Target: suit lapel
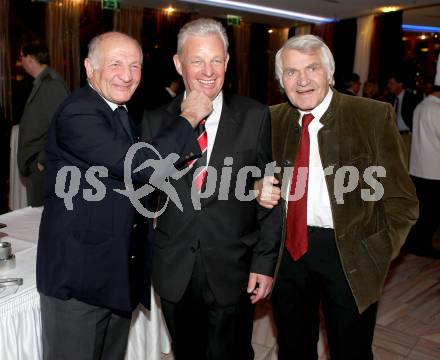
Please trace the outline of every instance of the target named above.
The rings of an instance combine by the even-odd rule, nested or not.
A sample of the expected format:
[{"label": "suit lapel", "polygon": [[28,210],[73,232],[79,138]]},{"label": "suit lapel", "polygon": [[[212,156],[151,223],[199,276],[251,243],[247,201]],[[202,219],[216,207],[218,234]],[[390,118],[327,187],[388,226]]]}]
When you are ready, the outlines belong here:
[{"label": "suit lapel", "polygon": [[238,121],[236,117],[236,111],[232,108],[227,95],[224,93],[222,110],[216,135],[209,161],[208,165],[217,170],[217,178],[216,187],[214,193],[207,198],[201,199],[201,203],[202,207],[207,205],[218,197],[219,187],[220,172],[224,165],[224,158],[230,154],[230,150],[233,145],[237,130]]},{"label": "suit lapel", "polygon": [[32,100],[33,99],[40,88],[42,84],[42,80],[40,79],[33,87],[29,96],[27,100],[26,105],[28,105]]},{"label": "suit lapel", "polygon": [[[183,100],[183,94],[179,94],[181,95],[176,96],[165,108],[170,117],[169,120],[170,124],[174,119],[176,115],[177,116],[180,115],[181,111],[181,104]],[[189,171],[183,178],[185,183],[189,189],[189,191],[190,191],[192,184],[192,176],[193,172]]]},{"label": "suit lapel", "polygon": [[227,153],[225,150],[230,148],[232,140],[234,139],[237,128],[237,121],[235,117],[234,113],[228,104],[225,97],[223,104],[217,132],[208,165],[212,166],[217,169],[221,169],[223,166],[224,157],[225,157]]},{"label": "suit lapel", "polygon": [[[227,154],[227,150],[231,147],[233,141],[237,130],[237,120],[235,115],[236,111],[233,110],[230,105],[227,94],[224,94],[221,114],[216,135],[208,165],[214,168],[218,171],[222,170],[224,158]],[[167,112],[174,116],[179,115],[181,102],[183,101],[183,95],[180,95],[169,104],[166,108]],[[217,197],[219,184],[217,183],[216,189],[211,196],[205,199],[201,199],[201,203],[202,207],[207,205]],[[190,176],[184,176],[186,185],[188,186],[188,191],[190,192],[192,185],[192,175]],[[221,176],[218,172],[217,177]]]},{"label": "suit lapel", "polygon": [[283,157],[281,166],[292,167],[295,157],[299,142],[300,134],[300,127],[298,122],[299,118],[299,112],[290,106],[292,105],[288,105],[288,111],[284,112],[281,121],[280,134],[288,134],[288,136],[284,136]]}]

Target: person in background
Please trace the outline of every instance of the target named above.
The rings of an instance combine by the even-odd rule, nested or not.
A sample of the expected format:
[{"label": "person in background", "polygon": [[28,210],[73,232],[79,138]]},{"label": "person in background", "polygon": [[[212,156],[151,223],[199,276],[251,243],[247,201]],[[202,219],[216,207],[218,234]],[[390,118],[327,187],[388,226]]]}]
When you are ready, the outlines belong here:
[{"label": "person in background", "polygon": [[[136,40],[120,32],[109,32],[97,36],[90,41],[88,56],[84,61],[88,84],[72,94],[60,105],[51,124],[46,151],[46,200],[42,216],[38,241],[36,274],[37,288],[40,294],[43,355],[44,360],[91,360],[124,359],[132,311],[140,301],[148,308],[150,303],[151,248],[149,244],[152,228],[151,221],[140,221],[129,197],[117,190],[124,190],[129,186],[124,183],[124,161],[128,151],[134,143],[133,123],[128,114],[125,104],[132,96],[140,81],[142,64],[142,49]],[[201,153],[193,130],[202,118],[212,111],[212,105],[195,92],[184,101],[182,109],[170,122],[171,126],[148,140],[152,147],[139,149],[133,156],[131,173],[134,184],[149,183],[153,175],[157,176],[155,184],[160,184],[161,178],[173,173],[173,168],[155,169],[148,166],[133,174],[133,170],[148,161],[157,159],[157,152],[164,158],[172,154],[180,156],[177,165]],[[66,199],[65,192],[71,193],[70,204]]]},{"label": "person in background", "polygon": [[437,64],[437,72],[433,87],[433,92],[424,99],[415,109],[413,119],[413,130],[409,172],[416,188],[417,194],[420,204],[420,216],[414,227],[412,228],[405,245],[406,250],[417,255],[440,259],[440,250],[433,248],[433,238],[440,225],[439,207],[440,205],[440,55]]},{"label": "person in background", "polygon": [[361,88],[361,84],[359,75],[355,73],[352,73],[349,75],[344,79],[343,86],[340,90],[341,93],[349,95],[356,96],[358,95]]},{"label": "person in background", "polygon": [[397,123],[399,131],[402,134],[410,133],[412,130],[412,123],[413,113],[415,108],[420,101],[420,98],[411,91],[407,90],[404,83],[402,75],[398,74],[394,74],[389,77],[387,85],[390,95],[387,99],[388,102],[394,106],[395,111],[397,115]]},{"label": "person in background", "polygon": [[153,110],[159,108],[168,104],[179,94],[179,90],[181,87],[181,82],[180,77],[175,70],[173,70],[163,76],[164,80],[163,85],[158,88],[152,90],[152,94],[148,97],[147,101],[148,105],[148,109]]},{"label": "person in background", "polygon": [[319,336],[320,304],[323,310],[331,359],[346,360],[373,360],[372,345],[378,302],[391,261],[398,255],[405,238],[418,215],[418,205],[414,187],[409,177],[402,144],[395,122],[395,113],[389,104],[341,94],[332,88],[335,65],[332,53],[321,39],[312,35],[291,37],[276,54],[276,76],[290,101],[271,107],[273,156],[282,173],[276,181],[269,178],[259,182],[267,189],[260,197],[260,204],[269,207],[278,202],[281,191],[275,184],[282,183],[284,216],[284,237],[272,294],[272,307],[277,330],[278,360],[305,359],[317,359],[317,345]]},{"label": "person in background", "polygon": [[47,134],[52,117],[60,103],[68,96],[69,91],[64,81],[57,72],[48,66],[49,62],[49,55],[48,50],[44,45],[31,43],[24,45],[21,49],[20,57],[22,66],[27,73],[34,78],[33,87],[26,103],[19,125],[19,133],[17,155],[18,168],[22,176],[26,178],[26,188],[28,205],[35,207],[44,205],[44,184],[45,154],[44,150],[47,140]]},{"label": "person in background", "polygon": [[377,83],[367,81],[367,82],[364,83],[362,96],[366,98],[374,99],[375,100],[379,100],[379,92]]},{"label": "person in background", "polygon": [[404,142],[406,151],[406,157],[409,165],[409,158],[411,150],[411,142],[412,122],[414,110],[421,99],[411,91],[407,90],[401,74],[397,74],[389,76],[387,86],[390,95],[384,99],[386,101],[393,105],[397,116],[397,125],[401,136]]},{"label": "person in background", "polygon": [[[267,163],[271,162],[270,116],[267,107],[249,98],[226,93],[222,90],[229,57],[228,52],[228,39],[223,25],[212,19],[201,18],[186,24],[179,32],[177,50],[174,60],[177,71],[183,78],[186,92],[158,111],[146,112],[143,122],[143,135],[145,139],[155,135],[161,128],[169,126],[170,122],[180,110],[182,102],[195,91],[201,92],[213,105],[213,110],[198,130],[200,145],[203,156],[193,163],[189,172],[183,178],[169,181],[179,196],[182,206],[181,210],[174,202],[166,203],[169,198],[163,192],[159,196],[158,209],[166,208],[157,219],[154,243],[153,274],[153,286],[161,298],[162,309],[171,336],[175,360],[250,360],[254,358],[251,342],[253,324],[254,304],[267,296],[271,288],[281,229],[281,207],[269,211],[259,208],[255,200],[245,201],[236,194],[251,192],[254,181],[248,173],[240,170],[246,167],[252,167],[260,172],[261,177]],[[200,207],[196,207],[194,200],[200,199]],[[226,165],[228,176],[221,175]],[[210,174],[214,171],[218,173],[217,179]]]}]

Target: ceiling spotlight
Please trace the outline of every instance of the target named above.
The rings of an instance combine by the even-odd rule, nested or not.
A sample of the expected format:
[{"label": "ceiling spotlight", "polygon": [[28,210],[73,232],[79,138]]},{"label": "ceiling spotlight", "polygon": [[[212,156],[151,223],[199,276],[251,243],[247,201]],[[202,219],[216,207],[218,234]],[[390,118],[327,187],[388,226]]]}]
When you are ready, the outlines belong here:
[{"label": "ceiling spotlight", "polygon": [[380,8],[379,7],[379,11],[383,13],[384,13],[394,12],[399,10],[401,9],[397,6],[385,6]]},{"label": "ceiling spotlight", "polygon": [[169,15],[173,13],[176,9],[174,8],[170,5],[168,7],[163,10]]}]

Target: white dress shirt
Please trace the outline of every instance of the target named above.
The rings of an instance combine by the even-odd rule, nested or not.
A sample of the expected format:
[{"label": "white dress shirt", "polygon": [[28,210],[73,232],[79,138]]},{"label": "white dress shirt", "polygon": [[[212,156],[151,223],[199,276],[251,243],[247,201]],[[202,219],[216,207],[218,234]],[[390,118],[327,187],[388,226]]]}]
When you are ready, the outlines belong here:
[{"label": "white dress shirt", "polygon": [[397,118],[397,124],[399,131],[408,131],[410,130],[408,126],[406,124],[402,116],[402,107],[405,90],[402,90],[396,97],[396,98],[398,101],[396,112]]},{"label": "white dress shirt", "polygon": [[110,107],[112,111],[115,111],[118,106],[123,106],[127,111],[127,108],[125,104],[123,105],[119,105],[108,100],[99,93],[91,84],[92,83],[88,83],[91,88],[98,93],[98,94]]},{"label": "white dress shirt", "polygon": [[[330,88],[328,93],[320,104],[310,112],[314,117],[308,128],[310,140],[309,171],[308,182],[307,205],[307,225],[326,228],[333,228],[333,221],[330,204],[330,200],[321,159],[318,144],[318,132],[324,125],[319,121],[327,110],[330,104],[334,92]],[[300,115],[299,124],[302,125],[302,119],[306,112],[300,111]]]},{"label": "white dress shirt", "polygon": [[413,117],[413,129],[409,173],[414,176],[426,179],[440,180],[440,99],[432,95],[428,95],[416,108]]}]

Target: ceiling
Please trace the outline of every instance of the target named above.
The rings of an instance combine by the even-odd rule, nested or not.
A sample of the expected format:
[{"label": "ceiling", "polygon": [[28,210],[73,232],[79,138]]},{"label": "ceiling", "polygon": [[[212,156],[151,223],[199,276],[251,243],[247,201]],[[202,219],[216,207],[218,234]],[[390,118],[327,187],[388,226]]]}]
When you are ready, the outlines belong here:
[{"label": "ceiling", "polygon": [[[322,17],[331,18],[336,20],[362,16],[377,13],[379,8],[385,6],[397,6],[402,9],[407,9],[404,13],[404,24],[410,24],[432,26],[440,26],[440,2],[429,0],[390,0],[386,1],[378,0],[304,0],[300,1],[296,0],[237,0],[235,1],[247,2],[256,5],[260,5],[308,14]],[[297,21],[279,18],[271,16],[251,13],[200,4],[196,4],[185,1],[175,0],[120,0],[124,4],[139,5],[152,8],[165,8],[170,5],[179,11],[195,13],[205,16],[210,16],[223,18],[228,14],[242,16],[243,20],[250,22],[266,23],[275,26],[286,26],[291,27],[301,23]]]}]

